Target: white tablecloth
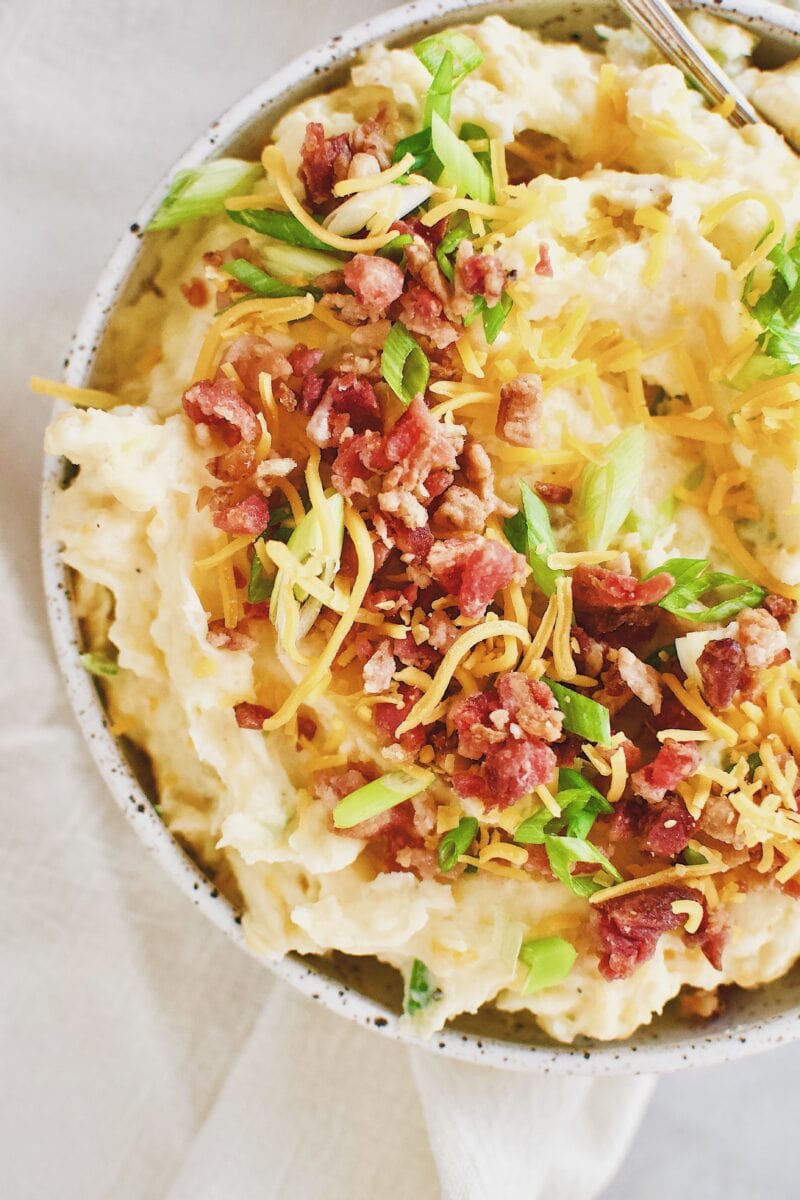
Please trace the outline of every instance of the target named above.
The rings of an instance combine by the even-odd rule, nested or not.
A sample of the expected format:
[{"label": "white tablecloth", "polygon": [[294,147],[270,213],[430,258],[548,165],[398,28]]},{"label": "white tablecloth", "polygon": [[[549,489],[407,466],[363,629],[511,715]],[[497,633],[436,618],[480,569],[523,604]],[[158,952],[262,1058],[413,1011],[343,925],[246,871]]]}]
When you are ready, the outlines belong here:
[{"label": "white tablecloth", "polygon": [[536,1197],[586,1199],[599,1193],[621,1158],[646,1102],[651,1081],[538,1079],[453,1063],[382,1040],[302,1000],[231,945],[190,906],[146,854],[105,792],[66,705],[47,636],[38,564],[37,527],[40,445],[49,403],[26,392],[29,374],[56,375],[83,304],[118,235],[153,182],[209,120],[288,58],[384,5],[374,0],[342,0],[338,5],[257,0],[6,0],[0,11],[0,145],[3,252],[3,378],[2,561],[0,601],[4,632],[0,678],[0,761],[3,765],[2,1009],[0,1013],[0,1195],[6,1200],[247,1200],[265,1198]]}]

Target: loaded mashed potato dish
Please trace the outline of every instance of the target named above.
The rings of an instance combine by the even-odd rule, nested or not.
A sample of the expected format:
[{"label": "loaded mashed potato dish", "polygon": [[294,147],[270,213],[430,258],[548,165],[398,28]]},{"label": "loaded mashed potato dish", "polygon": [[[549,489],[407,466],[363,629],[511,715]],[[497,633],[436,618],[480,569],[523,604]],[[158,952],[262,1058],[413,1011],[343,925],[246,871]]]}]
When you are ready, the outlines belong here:
[{"label": "loaded mashed potato dish", "polygon": [[[75,576],[75,600],[87,639],[86,668],[100,676],[113,726],[148,755],[164,821],[237,899],[251,946],[267,956],[335,950],[378,957],[403,972],[408,1019],[425,1031],[487,1003],[532,1013],[555,1039],[626,1037],[679,993],[688,1014],[713,1016],[725,985],[755,986],[784,974],[800,954],[800,755],[798,401],[800,394],[800,167],[777,131],[765,125],[736,130],[628,32],[606,32],[605,54],[549,43],[493,17],[396,51],[372,45],[343,88],[307,101],[280,120],[259,164],[227,158],[179,175],[150,227],[160,263],[151,287],[121,316],[115,394],[61,388],[75,404],[50,425],[46,447],[76,467],[54,505],[50,528]],[[796,69],[762,73],[748,66],[750,35],[703,20],[702,31],[758,103],[800,123]]]}]

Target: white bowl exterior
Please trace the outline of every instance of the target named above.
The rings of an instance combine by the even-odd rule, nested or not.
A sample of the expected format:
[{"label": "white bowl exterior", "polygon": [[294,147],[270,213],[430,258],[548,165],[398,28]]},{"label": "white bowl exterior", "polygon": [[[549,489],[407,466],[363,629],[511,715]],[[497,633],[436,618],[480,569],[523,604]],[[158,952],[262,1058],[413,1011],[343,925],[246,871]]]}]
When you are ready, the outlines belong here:
[{"label": "white bowl exterior", "polygon": [[[588,29],[599,18],[599,2],[562,4],[552,0],[508,0],[492,3],[481,0],[418,0],[359,23],[329,43],[300,56],[236,103],[197,140],[153,189],[101,275],[75,334],[65,370],[67,383],[86,387],[107,320],[127,281],[141,246],[139,231],[148,224],[176,171],[199,165],[227,146],[264,111],[338,65],[346,64],[363,45],[376,41],[410,39],[421,30],[496,13],[537,26],[540,18],[559,21],[564,8]],[[259,957],[280,978],[337,1013],[388,1035],[462,1060],[523,1071],[592,1075],[660,1072],[716,1062],[769,1048],[800,1038],[800,1014],[796,1009],[726,1027],[718,1026],[703,1037],[687,1028],[685,1038],[658,1040],[647,1026],[625,1042],[531,1045],[446,1028],[427,1042],[413,1038],[394,1012],[335,979],[330,979],[297,955],[272,961]],[[41,531],[44,587],[55,650],[71,703],[91,753],[114,798],[142,840],[193,903],[240,947],[249,952],[238,916],[227,900],[182,850],[161,821],[111,733],[97,689],[80,662],[80,636],[70,599],[68,572],[45,530],[54,494],[60,489],[63,465],[60,459],[45,457]],[[793,12],[759,0],[695,0],[686,7],[706,9],[800,47],[800,18]],[[66,407],[57,402],[54,414]]]}]

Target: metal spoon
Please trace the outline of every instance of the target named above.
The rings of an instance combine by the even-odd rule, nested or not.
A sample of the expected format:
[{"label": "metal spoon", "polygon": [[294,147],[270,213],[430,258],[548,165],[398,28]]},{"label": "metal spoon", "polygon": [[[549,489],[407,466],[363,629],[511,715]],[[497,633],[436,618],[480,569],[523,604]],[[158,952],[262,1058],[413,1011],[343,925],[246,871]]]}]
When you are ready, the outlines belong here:
[{"label": "metal spoon", "polygon": [[692,82],[710,103],[719,104],[729,96],[734,100],[734,106],[727,119],[736,127],[759,123],[762,119],[748,100],[665,0],[618,0],[619,6],[661,51],[665,58],[679,68]]}]

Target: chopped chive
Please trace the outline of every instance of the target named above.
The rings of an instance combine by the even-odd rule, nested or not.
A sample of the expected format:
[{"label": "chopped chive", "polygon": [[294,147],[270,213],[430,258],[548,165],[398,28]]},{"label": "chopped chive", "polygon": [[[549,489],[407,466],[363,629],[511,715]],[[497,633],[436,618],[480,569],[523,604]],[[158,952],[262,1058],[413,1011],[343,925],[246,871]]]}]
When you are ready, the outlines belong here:
[{"label": "chopped chive", "polygon": [[478,829],[478,820],[471,817],[463,817],[457,827],[445,833],[440,840],[437,855],[439,868],[445,871],[450,871],[457,863],[460,855],[465,854],[476,834]]},{"label": "chopped chive", "polygon": [[442,994],[432,981],[429,971],[425,963],[418,959],[414,959],[406,988],[404,1002],[404,1011],[409,1015],[413,1015],[425,1009],[433,1002],[439,999]]}]

